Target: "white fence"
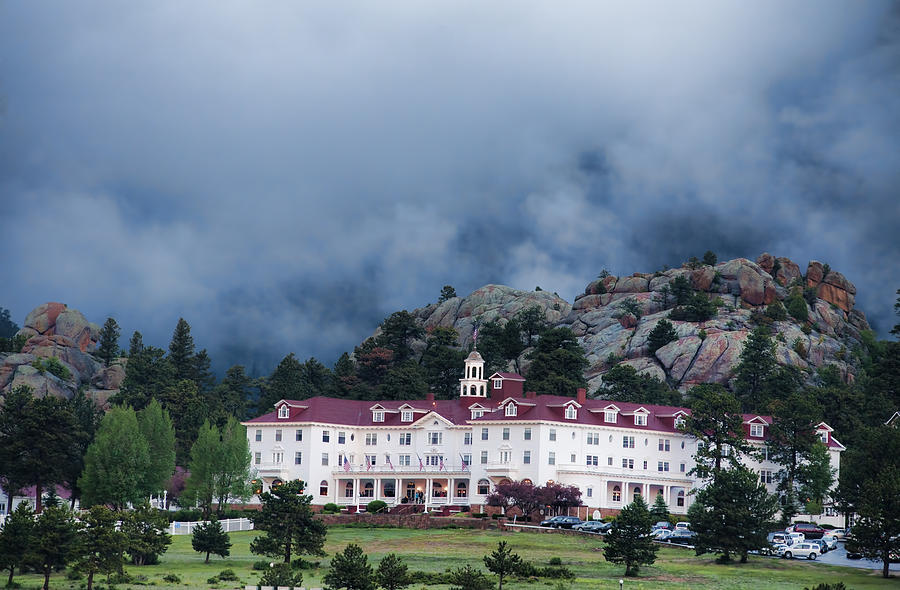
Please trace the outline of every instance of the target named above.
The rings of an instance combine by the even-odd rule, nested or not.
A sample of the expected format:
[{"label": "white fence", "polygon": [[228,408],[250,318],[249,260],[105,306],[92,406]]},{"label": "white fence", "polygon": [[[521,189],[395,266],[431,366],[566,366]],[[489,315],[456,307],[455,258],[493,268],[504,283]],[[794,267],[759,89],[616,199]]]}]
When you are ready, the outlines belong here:
[{"label": "white fence", "polygon": [[[219,521],[224,531],[229,532],[253,530],[253,522],[246,518],[241,518],[237,519],[225,519]],[[203,523],[205,521],[191,522],[176,522],[171,523],[169,527],[169,533],[172,535],[187,535],[192,534],[195,527]]]}]

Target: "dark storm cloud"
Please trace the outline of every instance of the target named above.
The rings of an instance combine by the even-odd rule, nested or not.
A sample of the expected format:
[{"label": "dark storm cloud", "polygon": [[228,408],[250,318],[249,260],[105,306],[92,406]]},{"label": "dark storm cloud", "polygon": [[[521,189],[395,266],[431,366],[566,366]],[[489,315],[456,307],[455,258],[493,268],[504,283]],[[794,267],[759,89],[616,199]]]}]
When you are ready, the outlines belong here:
[{"label": "dark storm cloud", "polygon": [[159,2],[123,5],[116,3],[0,4],[0,89],[7,102],[0,129],[0,245],[5,253],[0,301],[20,323],[29,309],[46,300],[62,300],[99,322],[113,314],[127,333],[138,328],[152,344],[165,345],[179,316],[185,317],[218,366],[241,361],[264,372],[289,351],[330,362],[366,337],[392,311],[426,305],[449,282],[463,295],[488,282],[554,290],[571,300],[603,267],[617,273],[652,271],[712,248],[722,258],[772,252],[804,264],[814,257],[845,273],[859,288],[858,302],[884,335],[894,322],[891,307],[900,272],[900,198],[900,38],[897,12],[890,3],[800,3],[568,3],[397,3],[325,5]]}]

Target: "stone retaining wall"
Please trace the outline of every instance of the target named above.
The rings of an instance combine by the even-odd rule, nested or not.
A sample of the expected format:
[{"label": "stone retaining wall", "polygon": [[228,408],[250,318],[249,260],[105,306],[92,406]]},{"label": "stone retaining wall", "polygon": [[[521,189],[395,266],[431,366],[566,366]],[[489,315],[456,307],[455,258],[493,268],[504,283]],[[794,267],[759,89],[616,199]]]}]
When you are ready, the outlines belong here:
[{"label": "stone retaining wall", "polygon": [[382,526],[392,526],[415,529],[443,528],[449,526],[478,529],[498,528],[498,521],[490,519],[480,519],[465,517],[433,517],[427,514],[376,514],[358,513],[356,514],[316,514],[315,517],[328,525],[335,525],[355,523],[363,523]]}]

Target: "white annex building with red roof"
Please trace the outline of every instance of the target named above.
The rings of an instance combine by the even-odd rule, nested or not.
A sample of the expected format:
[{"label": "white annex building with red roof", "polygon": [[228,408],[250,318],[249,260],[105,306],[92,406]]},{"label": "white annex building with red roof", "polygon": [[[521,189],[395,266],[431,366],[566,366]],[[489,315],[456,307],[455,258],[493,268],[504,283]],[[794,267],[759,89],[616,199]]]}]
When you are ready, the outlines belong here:
[{"label": "white annex building with red roof", "polygon": [[[316,506],[331,503],[357,508],[377,498],[390,504],[424,504],[429,511],[446,506],[480,508],[496,484],[506,480],[529,480],[538,486],[550,482],[578,486],[588,510],[617,511],[641,494],[650,504],[661,493],[673,514],[685,514],[693,498],[690,491],[702,482],[690,475],[698,441],[678,428],[690,411],[686,408],[586,399],[586,391],[580,388],[574,397],[524,394],[524,377],[510,372],[484,376],[484,359],[474,350],[467,358],[457,400],[435,400],[431,393],[423,400],[378,402],[316,397],[300,401],[280,400],[272,412],[246,422],[253,466],[266,489],[282,481],[302,479]],[[744,415],[746,438],[764,453],[771,417]],[[759,473],[761,479],[774,494],[778,466],[766,459],[759,461],[747,456],[745,464]],[[832,467],[837,470],[843,446],[832,435],[832,429],[822,422],[816,430],[830,451]]]}]

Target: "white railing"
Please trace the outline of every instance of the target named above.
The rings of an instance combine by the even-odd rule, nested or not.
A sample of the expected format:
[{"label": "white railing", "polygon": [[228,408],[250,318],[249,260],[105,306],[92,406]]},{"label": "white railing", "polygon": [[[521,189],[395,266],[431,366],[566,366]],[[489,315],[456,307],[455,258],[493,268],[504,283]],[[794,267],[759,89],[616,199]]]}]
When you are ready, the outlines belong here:
[{"label": "white railing", "polygon": [[[253,530],[253,522],[246,518],[240,518],[238,519],[224,519],[219,521],[222,527],[225,532],[231,532]],[[193,534],[193,529],[205,521],[183,522],[176,522],[171,523],[169,527],[169,533],[172,535],[186,535]]]},{"label": "white railing", "polygon": [[470,466],[459,464],[452,464],[448,462],[443,467],[430,465],[424,465],[421,469],[416,465],[404,466],[396,465],[392,468],[387,465],[376,465],[369,467],[365,465],[357,465],[351,466],[349,470],[345,469],[341,466],[336,466],[332,468],[333,475],[339,476],[344,474],[348,477],[354,476],[391,475],[403,474],[404,475],[420,475],[424,477],[436,475],[446,476],[451,475],[470,475]]}]

